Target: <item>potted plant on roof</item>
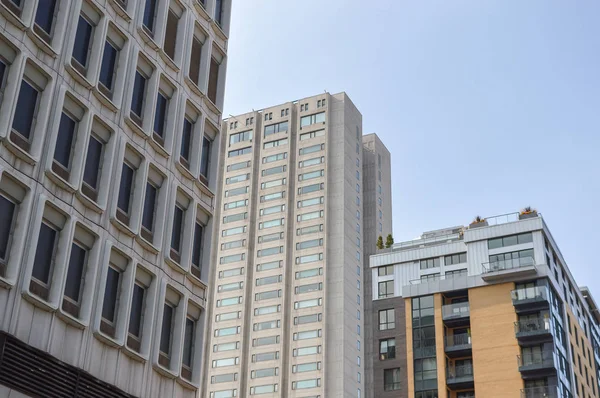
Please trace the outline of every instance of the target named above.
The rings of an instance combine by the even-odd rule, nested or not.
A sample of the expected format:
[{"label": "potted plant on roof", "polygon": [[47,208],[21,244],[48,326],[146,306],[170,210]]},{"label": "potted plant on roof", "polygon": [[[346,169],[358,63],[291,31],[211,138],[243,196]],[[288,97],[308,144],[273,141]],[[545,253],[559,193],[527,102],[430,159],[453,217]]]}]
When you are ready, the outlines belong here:
[{"label": "potted plant on roof", "polygon": [[534,208],[527,206],[529,207],[526,207],[520,211],[519,218],[521,220],[536,217],[538,216],[538,214],[537,210],[533,209]]},{"label": "potted plant on roof", "polygon": [[489,225],[485,218],[483,218],[480,216],[476,216],[469,226],[471,228],[477,228],[487,226]]}]

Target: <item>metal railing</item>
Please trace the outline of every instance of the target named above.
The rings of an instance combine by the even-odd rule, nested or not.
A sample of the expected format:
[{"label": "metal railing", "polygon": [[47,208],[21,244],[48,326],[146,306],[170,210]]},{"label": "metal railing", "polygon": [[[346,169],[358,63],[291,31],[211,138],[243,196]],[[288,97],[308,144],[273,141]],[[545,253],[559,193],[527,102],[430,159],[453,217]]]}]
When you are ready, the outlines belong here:
[{"label": "metal railing", "polygon": [[465,272],[453,273],[448,273],[444,275],[435,275],[432,277],[428,278],[424,278],[414,279],[409,281],[409,284],[414,285],[431,282],[434,281],[446,280],[455,278],[459,277],[468,276],[468,270],[464,269],[466,270],[460,270]]},{"label": "metal railing", "polygon": [[457,334],[453,335],[445,336],[445,346],[448,347],[463,346],[472,344],[471,343],[471,337],[466,333],[460,333],[462,334]]},{"label": "metal railing", "polygon": [[454,241],[461,240],[463,236],[461,233],[452,233],[426,238],[420,238],[408,241],[401,242],[395,243],[392,247],[384,249],[378,250],[376,254],[381,254],[393,252],[406,250],[412,248],[424,246],[432,246],[449,242],[450,241]]},{"label": "metal railing", "polygon": [[464,302],[462,303],[458,303],[450,304],[442,306],[442,313],[443,319],[447,319],[467,317],[470,315],[470,307],[468,302]]},{"label": "metal railing", "polygon": [[548,300],[548,288],[545,286],[535,286],[533,287],[529,287],[517,289],[511,291],[511,295],[513,302],[517,302],[527,300],[531,300],[535,299],[542,300]]},{"label": "metal railing", "polygon": [[473,377],[473,368],[472,364],[465,364],[467,365],[453,366],[448,368],[447,371],[447,378],[450,379],[460,378]]},{"label": "metal railing", "polygon": [[558,398],[558,391],[556,386],[544,386],[540,387],[533,387],[529,388],[521,389],[521,398]]},{"label": "metal railing", "polygon": [[535,262],[534,257],[528,256],[526,257],[518,258],[484,263],[482,264],[483,268],[483,273],[495,272],[531,266],[535,266]]},{"label": "metal railing", "polygon": [[515,333],[526,333],[530,334],[542,332],[550,332],[550,319],[548,318],[537,317],[532,319],[520,320],[514,323],[515,329]]},{"label": "metal railing", "polygon": [[519,217],[520,213],[519,212],[515,212],[513,213],[509,213],[490,217],[486,217],[485,220],[488,224],[490,226],[504,224],[512,222],[519,221]]},{"label": "metal railing", "polygon": [[530,353],[526,353],[517,356],[518,363],[519,367],[528,366],[539,366],[554,365],[554,352],[551,350],[544,350],[542,351],[535,351]]}]

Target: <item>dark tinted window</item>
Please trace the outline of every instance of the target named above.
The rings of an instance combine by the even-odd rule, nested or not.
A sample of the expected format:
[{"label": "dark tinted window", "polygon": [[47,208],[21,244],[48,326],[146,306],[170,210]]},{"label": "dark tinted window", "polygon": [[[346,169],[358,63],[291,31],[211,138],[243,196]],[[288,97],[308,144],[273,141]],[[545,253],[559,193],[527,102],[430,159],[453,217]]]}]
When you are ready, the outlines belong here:
[{"label": "dark tinted window", "polygon": [[157,101],[156,106],[156,112],[154,122],[154,132],[158,134],[159,136],[163,137],[166,117],[166,113],[168,104],[168,100],[162,93],[158,93]]},{"label": "dark tinted window", "polygon": [[129,333],[138,338],[142,337],[141,336],[142,318],[143,310],[143,306],[145,289],[139,285],[135,283],[132,299],[130,318],[129,327],[128,329]]},{"label": "dark tinted window", "polygon": [[146,187],[144,207],[143,210],[142,225],[149,231],[153,231],[154,216],[156,197],[157,190],[155,186],[154,186],[148,182]]},{"label": "dark tinted window", "polygon": [[146,0],[143,17],[143,23],[146,28],[150,31],[153,31],[154,25],[154,21],[156,9],[156,6],[157,0]]},{"label": "dark tinted window", "polygon": [[88,54],[92,32],[93,27],[84,17],[80,15],[77,28],[73,50],[73,57],[81,66],[85,67],[87,66]]},{"label": "dark tinted window", "polygon": [[75,130],[76,122],[63,112],[61,117],[54,155],[54,159],[66,169],[69,169],[71,156],[71,152]]},{"label": "dark tinted window", "polygon": [[201,175],[208,177],[209,169],[210,158],[211,142],[207,137],[203,137],[202,148],[201,160],[200,171]]},{"label": "dark tinted window", "polygon": [[106,280],[104,300],[103,299],[102,317],[106,320],[113,323],[116,319],[116,310],[119,287],[120,272],[116,271],[113,267],[109,267],[107,272],[107,276]]},{"label": "dark tinted window", "polygon": [[173,318],[174,309],[169,305],[165,303],[164,306],[163,318],[162,322],[160,342],[160,351],[168,355],[170,354],[171,333]]},{"label": "dark tinted window", "polygon": [[39,281],[48,284],[50,280],[50,273],[54,250],[57,231],[46,224],[42,222],[39,234],[36,251],[33,268],[32,276]]},{"label": "dark tinted window", "polygon": [[51,33],[54,14],[56,4],[56,0],[39,0],[36,13],[35,19],[35,23],[44,31],[48,34]]},{"label": "dark tinted window", "polygon": [[83,181],[93,188],[97,189],[98,180],[100,172],[100,166],[102,151],[103,144],[99,141],[92,135],[89,140],[88,148],[84,172]]},{"label": "dark tinted window", "polygon": [[10,238],[11,228],[15,210],[15,204],[4,197],[0,195],[0,259],[6,260],[8,255],[8,245]]},{"label": "dark tinted window", "polygon": [[166,30],[164,44],[164,48],[165,52],[171,59],[175,59],[175,51],[177,39],[177,31],[179,19],[177,15],[170,9],[169,10],[167,20]]},{"label": "dark tinted window", "polygon": [[195,224],[194,237],[192,256],[192,265],[196,266],[196,267],[200,268],[200,264],[202,255],[202,250],[203,230],[203,226],[198,223]]},{"label": "dark tinted window", "polygon": [[186,117],[184,120],[182,136],[181,145],[181,157],[189,162],[190,149],[191,141],[192,129],[193,125]]},{"label": "dark tinted window", "polygon": [[219,65],[215,58],[211,58],[210,68],[209,72],[208,93],[207,92],[208,97],[212,102],[216,104],[217,91],[218,87]]},{"label": "dark tinted window", "polygon": [[22,80],[18,99],[12,126],[12,128],[26,138],[30,138],[30,135],[36,108],[38,96],[38,91],[27,82]]},{"label": "dark tinted window", "polygon": [[215,15],[215,21],[220,25],[222,25],[222,15],[223,9],[222,11],[223,5],[223,1],[221,0],[216,0]]},{"label": "dark tinted window", "polygon": [[179,206],[175,206],[174,214],[173,227],[172,234],[171,247],[178,252],[180,252],[181,242],[181,232],[183,224],[183,220],[184,212]]},{"label": "dark tinted window", "polygon": [[192,43],[191,53],[189,73],[189,76],[194,83],[199,84],[199,77],[201,60],[202,44],[195,36]]},{"label": "dark tinted window", "polygon": [[129,213],[130,199],[134,175],[134,170],[125,163],[123,163],[120,185],[118,200],[117,204],[119,209],[126,213]]},{"label": "dark tinted window", "polygon": [[68,269],[64,295],[78,303],[79,300],[86,257],[86,250],[74,243],[72,245]]},{"label": "dark tinted window", "polygon": [[195,323],[192,319],[186,318],[185,330],[184,335],[184,345],[182,361],[183,365],[189,368],[193,367],[192,366],[193,356],[193,346],[195,327]]},{"label": "dark tinted window", "polygon": [[99,80],[108,90],[112,90],[113,86],[114,72],[115,70],[118,51],[110,42],[106,41],[105,43],[101,67],[100,73]]},{"label": "dark tinted window", "polygon": [[6,64],[2,61],[4,60],[0,59],[0,93],[3,93],[5,84],[4,83],[4,78],[6,70]]},{"label": "dark tinted window", "polygon": [[131,109],[137,116],[142,117],[144,95],[146,82],[146,78],[138,71],[136,71],[133,94],[132,97]]}]

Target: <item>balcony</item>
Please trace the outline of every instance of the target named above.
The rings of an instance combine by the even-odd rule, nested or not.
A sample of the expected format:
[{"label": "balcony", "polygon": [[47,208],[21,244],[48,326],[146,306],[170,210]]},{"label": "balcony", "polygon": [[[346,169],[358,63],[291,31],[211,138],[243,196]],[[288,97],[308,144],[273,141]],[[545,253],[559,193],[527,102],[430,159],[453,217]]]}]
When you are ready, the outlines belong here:
[{"label": "balcony", "polygon": [[442,308],[442,317],[445,324],[450,327],[455,327],[468,325],[470,321],[469,319],[470,315],[470,307],[468,302],[461,303],[457,303],[445,305]]},{"label": "balcony", "polygon": [[517,313],[525,311],[536,311],[550,308],[548,287],[544,286],[535,286],[533,287],[529,287],[517,289],[511,291],[511,297]]},{"label": "balcony", "polygon": [[547,386],[545,387],[538,387],[526,388],[521,390],[521,398],[559,398],[558,390],[556,386]]},{"label": "balcony", "polygon": [[466,333],[457,334],[448,336],[445,336],[445,351],[448,357],[453,358],[461,357],[470,356],[472,347],[471,344],[471,337]]},{"label": "balcony", "polygon": [[471,363],[466,365],[454,366],[447,368],[447,373],[446,382],[448,387],[452,390],[460,390],[473,388],[474,384],[473,367]]},{"label": "balcony", "polygon": [[545,350],[543,351],[535,352],[517,356],[519,371],[521,372],[523,379],[527,379],[547,377],[556,374],[555,356],[553,350]]},{"label": "balcony", "polygon": [[533,257],[524,257],[522,258],[518,258],[493,262],[485,263],[482,265],[483,269],[482,278],[485,281],[497,281],[505,279],[513,280],[516,278],[528,278],[536,275],[537,273],[535,262]]},{"label": "balcony", "polygon": [[526,343],[541,343],[547,341],[551,341],[552,337],[550,323],[550,319],[548,318],[536,317],[538,318],[524,320],[520,320],[514,323],[516,337],[521,344]]}]

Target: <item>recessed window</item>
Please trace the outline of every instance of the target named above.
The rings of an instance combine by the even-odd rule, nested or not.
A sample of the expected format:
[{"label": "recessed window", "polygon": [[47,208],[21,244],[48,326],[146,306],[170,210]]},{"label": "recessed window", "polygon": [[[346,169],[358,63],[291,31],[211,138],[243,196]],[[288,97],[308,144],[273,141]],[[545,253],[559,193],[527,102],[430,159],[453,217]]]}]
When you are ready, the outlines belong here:
[{"label": "recessed window", "polygon": [[186,117],[184,119],[182,133],[181,145],[180,154],[180,162],[188,168],[190,167],[190,152],[192,140],[193,122]]},{"label": "recessed window", "polygon": [[163,45],[165,53],[168,55],[171,60],[175,60],[175,55],[177,39],[177,33],[179,20],[179,16],[171,7],[168,11],[166,29],[164,43]]},{"label": "recessed window", "polygon": [[16,211],[17,207],[16,203],[6,197],[4,194],[0,193],[0,276],[4,276],[9,253],[11,237],[14,226]]},{"label": "recessed window", "polygon": [[127,345],[137,351],[139,351],[141,343],[142,336],[143,318],[146,290],[144,286],[137,282],[134,285],[131,304],[131,309],[128,330],[128,338]]},{"label": "recessed window", "polygon": [[223,22],[222,17],[223,19],[223,0],[216,0],[215,3],[215,21],[222,27]]},{"label": "recessed window", "polygon": [[148,241],[152,242],[154,227],[156,207],[158,188],[152,183],[149,180],[146,185],[146,189],[142,217],[142,236]]},{"label": "recessed window", "polygon": [[159,363],[163,366],[167,367],[170,365],[171,345],[173,324],[175,316],[175,308],[169,303],[164,302],[163,311],[163,315],[161,327],[161,332],[159,348],[160,352],[159,357]]},{"label": "recessed window", "polygon": [[39,104],[40,94],[40,90],[23,78],[21,85],[17,102],[12,128],[18,135],[11,135],[11,138],[18,146],[27,151],[29,150],[31,139],[31,135],[34,129]]},{"label": "recessed window", "polygon": [[134,86],[132,95],[131,110],[131,116],[140,126],[142,123],[145,91],[148,78],[137,69],[134,80]]},{"label": "recessed window", "polygon": [[147,31],[148,33],[152,34],[154,30],[155,21],[156,17],[156,12],[157,4],[158,0],[146,0],[145,5],[143,16],[143,26]]},{"label": "recessed window", "polygon": [[208,183],[208,178],[210,166],[210,154],[212,147],[212,142],[208,137],[204,136],[202,143],[202,149],[200,163],[200,176],[204,178],[206,183]]},{"label": "recessed window", "polygon": [[193,357],[194,349],[194,337],[196,330],[196,321],[187,316],[185,324],[184,337],[184,343],[182,357],[182,374],[186,379],[191,380],[191,374],[193,363],[194,355]]},{"label": "recessed window", "polygon": [[63,302],[63,309],[74,316],[78,316],[82,290],[84,273],[87,259],[88,251],[84,246],[77,242],[72,242],[70,257],[67,273],[67,277],[64,294],[65,298]]},{"label": "recessed window", "polygon": [[121,280],[121,272],[112,266],[109,266],[107,273],[104,296],[102,311],[102,319],[101,330],[109,336],[114,336],[117,318],[118,299]]},{"label": "recessed window", "polygon": [[384,369],[384,391],[388,391],[399,390],[401,385],[400,380],[400,368],[393,369]]},{"label": "recessed window", "polygon": [[203,244],[204,226],[197,222],[196,221],[194,232],[192,252],[192,267],[191,272],[199,279],[201,275],[201,266],[203,251]]},{"label": "recessed window", "polygon": [[72,54],[72,58],[77,62],[72,65],[82,73],[85,74],[87,69],[89,56],[91,51],[92,41],[93,25],[84,15],[80,15],[79,17]]},{"label": "recessed window", "polygon": [[396,345],[395,338],[392,338],[388,339],[380,340],[380,348],[379,352],[380,356],[380,360],[383,360],[392,359],[396,357],[395,352],[396,354]]},{"label": "recessed window", "polygon": [[173,224],[171,240],[171,258],[179,263],[181,259],[181,244],[183,228],[185,210],[177,203],[174,208]]},{"label": "recessed window", "polygon": [[63,111],[61,115],[56,143],[55,145],[54,156],[53,170],[62,177],[68,181],[71,163],[72,153],[77,122],[74,118],[64,111]]},{"label": "recessed window", "polygon": [[394,293],[394,282],[392,279],[391,281],[387,281],[381,282],[378,283],[378,298],[382,298],[393,297]]},{"label": "recessed window", "polygon": [[379,330],[384,331],[382,330],[387,330],[394,329],[395,327],[395,318],[394,309],[386,309],[384,310],[380,310],[379,313]]},{"label": "recessed window", "polygon": [[208,84],[208,90],[207,95],[210,100],[215,104],[217,103],[217,97],[219,78],[220,68],[223,57],[222,55],[217,53],[213,53],[210,64]]},{"label": "recessed window", "polygon": [[104,146],[103,140],[93,134],[91,134],[89,139],[86,158],[85,162],[83,179],[82,190],[86,196],[93,200],[97,199],[98,186],[101,174],[102,164],[102,158]]},{"label": "recessed window", "polygon": [[115,75],[119,51],[116,45],[107,40],[106,39],[104,47],[99,79],[101,86],[99,86],[105,90],[101,90],[105,93],[104,94],[110,97],[114,87]]},{"label": "recessed window", "polygon": [[32,280],[30,285],[30,289],[33,293],[46,300],[48,299],[54,263],[54,258],[58,241],[59,230],[45,221],[42,221],[41,225],[36,249],[32,274]]},{"label": "recessed window", "polygon": [[123,223],[129,224],[130,208],[133,191],[133,186],[135,174],[134,168],[125,161],[122,166],[122,170],[119,191],[117,205],[117,216]]},{"label": "recessed window", "polygon": [[188,74],[190,79],[198,86],[200,85],[200,75],[202,60],[202,52],[204,44],[206,40],[206,36],[203,31],[196,27],[192,42],[190,58],[190,64]]},{"label": "recessed window", "polygon": [[1,0],[4,5],[12,12],[20,18],[21,17],[22,7],[22,0]]},{"label": "recessed window", "polygon": [[53,28],[55,16],[56,0],[43,0],[38,2],[35,18],[34,30],[46,43],[50,44]]},{"label": "recessed window", "polygon": [[166,122],[166,118],[168,107],[169,100],[165,94],[160,91],[157,96],[156,108],[154,122],[154,139],[160,143],[164,145],[164,135]]}]

